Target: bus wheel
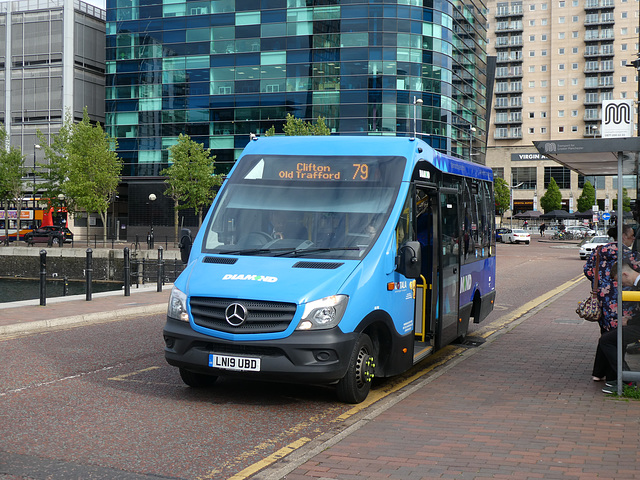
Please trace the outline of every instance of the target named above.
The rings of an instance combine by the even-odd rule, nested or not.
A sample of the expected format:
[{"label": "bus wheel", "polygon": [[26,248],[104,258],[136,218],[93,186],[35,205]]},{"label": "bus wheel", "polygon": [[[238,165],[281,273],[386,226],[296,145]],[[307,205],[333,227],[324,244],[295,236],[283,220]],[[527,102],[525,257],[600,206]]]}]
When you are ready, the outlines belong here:
[{"label": "bus wheel", "polygon": [[179,368],[179,371],[181,378],[185,384],[193,388],[203,388],[211,386],[215,383],[218,378],[219,377],[190,371],[183,368]]},{"label": "bus wheel", "polygon": [[362,333],[356,343],[351,355],[347,372],[343,378],[337,383],[337,395],[339,400],[343,402],[355,404],[364,401],[368,395],[375,370],[375,361],[373,345],[368,335]]}]

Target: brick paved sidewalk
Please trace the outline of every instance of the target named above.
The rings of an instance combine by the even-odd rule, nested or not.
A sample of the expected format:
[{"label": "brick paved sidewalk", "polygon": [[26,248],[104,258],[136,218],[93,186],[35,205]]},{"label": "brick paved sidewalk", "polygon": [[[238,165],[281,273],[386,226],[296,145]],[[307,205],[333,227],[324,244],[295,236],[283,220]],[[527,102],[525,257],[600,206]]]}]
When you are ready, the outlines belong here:
[{"label": "brick paved sidewalk", "polygon": [[578,287],[570,290],[536,313],[525,317],[507,332],[492,338],[481,347],[468,350],[459,361],[455,361],[393,406],[360,420],[346,437],[316,446],[306,460],[290,461],[296,468],[277,465],[251,478],[262,479],[284,478],[288,480],[329,479],[563,479],[640,479],[640,401],[619,400],[601,393],[602,384],[591,381],[591,371],[599,329],[596,325],[581,321],[574,313],[577,301],[585,294],[586,289]]},{"label": "brick paved sidewalk", "polygon": [[156,314],[166,312],[169,297],[172,285],[164,285],[161,292],[157,292],[157,287],[154,283],[137,288],[132,286],[130,296],[124,296],[123,291],[93,293],[91,302],[86,300],[86,295],[78,295],[67,297],[48,298],[45,306],[39,306],[39,300],[33,300],[9,303],[0,303],[0,336],[56,328],[66,327],[73,324],[104,322],[148,314]]}]

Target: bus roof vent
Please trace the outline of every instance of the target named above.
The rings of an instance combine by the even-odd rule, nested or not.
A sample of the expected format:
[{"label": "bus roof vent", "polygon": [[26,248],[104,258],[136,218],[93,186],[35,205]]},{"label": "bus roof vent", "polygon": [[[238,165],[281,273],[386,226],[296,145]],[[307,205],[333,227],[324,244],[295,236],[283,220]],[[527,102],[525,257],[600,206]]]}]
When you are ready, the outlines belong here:
[{"label": "bus roof vent", "polygon": [[203,258],[203,263],[205,263],[222,264],[231,265],[236,263],[238,259],[236,258],[228,257],[224,257],[208,256]]},{"label": "bus roof vent", "polygon": [[343,265],[343,263],[339,263],[333,262],[330,263],[326,262],[319,262],[301,261],[294,264],[292,268],[297,268],[320,269],[336,269]]}]

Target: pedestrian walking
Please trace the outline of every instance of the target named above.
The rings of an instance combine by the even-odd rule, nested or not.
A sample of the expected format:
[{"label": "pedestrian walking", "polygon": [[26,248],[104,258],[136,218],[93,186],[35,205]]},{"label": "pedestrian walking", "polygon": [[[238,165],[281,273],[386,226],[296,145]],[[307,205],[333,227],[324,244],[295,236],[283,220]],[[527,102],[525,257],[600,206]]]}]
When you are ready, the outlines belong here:
[{"label": "pedestrian walking", "polygon": [[541,237],[543,237],[545,236],[545,232],[546,226],[544,222],[539,226],[539,229]]}]

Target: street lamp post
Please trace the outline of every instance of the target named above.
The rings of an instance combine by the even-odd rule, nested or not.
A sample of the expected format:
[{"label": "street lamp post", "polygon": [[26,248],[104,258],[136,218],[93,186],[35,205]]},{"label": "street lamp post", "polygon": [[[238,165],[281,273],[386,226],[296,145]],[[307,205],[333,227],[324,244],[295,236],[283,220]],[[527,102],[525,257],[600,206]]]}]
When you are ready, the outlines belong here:
[{"label": "street lamp post", "polygon": [[153,220],[153,203],[156,199],[156,194],[152,193],[148,196],[150,208],[150,229],[148,239],[149,249],[153,249],[154,247],[154,243]]},{"label": "street lamp post", "polygon": [[33,161],[33,224],[35,225],[36,198],[36,150],[42,149],[40,148],[42,147],[38,144],[34,144]]},{"label": "street lamp post", "polygon": [[476,132],[476,128],[475,127],[470,125],[469,138],[469,160],[471,160],[471,158],[473,155],[472,151],[473,139],[473,133]]},{"label": "street lamp post", "polygon": [[512,229],[513,209],[513,190],[522,186],[524,182],[520,182],[520,183],[514,186],[510,186],[510,229]]},{"label": "street lamp post", "polygon": [[417,139],[417,121],[416,110],[416,106],[419,105],[421,106],[423,104],[423,100],[414,96],[413,103],[413,137]]}]

